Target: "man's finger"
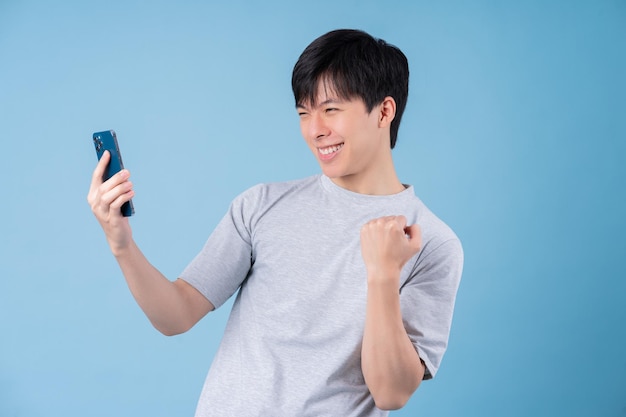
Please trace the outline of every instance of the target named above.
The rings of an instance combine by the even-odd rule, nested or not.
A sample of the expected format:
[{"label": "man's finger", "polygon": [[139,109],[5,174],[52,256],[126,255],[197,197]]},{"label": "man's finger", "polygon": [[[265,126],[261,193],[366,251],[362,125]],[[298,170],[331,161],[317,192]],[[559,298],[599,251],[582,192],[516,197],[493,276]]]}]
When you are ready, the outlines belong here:
[{"label": "man's finger", "polygon": [[134,192],[131,188],[131,190],[119,195],[111,202],[109,207],[113,211],[117,213],[121,214],[120,210],[123,204],[127,202],[133,197],[134,197]]},{"label": "man's finger", "polygon": [[394,220],[397,222],[401,229],[405,229],[407,226],[407,221],[406,217],[402,215],[398,215],[397,217],[396,215]]},{"label": "man's finger", "polygon": [[110,152],[107,150],[105,150],[98,163],[93,173],[91,187],[98,187],[103,181],[103,176],[107,165],[108,165],[110,158]]},{"label": "man's finger", "polygon": [[404,228],[405,232],[409,239],[410,244],[419,250],[421,247],[421,229],[418,224],[414,224],[412,225]]}]

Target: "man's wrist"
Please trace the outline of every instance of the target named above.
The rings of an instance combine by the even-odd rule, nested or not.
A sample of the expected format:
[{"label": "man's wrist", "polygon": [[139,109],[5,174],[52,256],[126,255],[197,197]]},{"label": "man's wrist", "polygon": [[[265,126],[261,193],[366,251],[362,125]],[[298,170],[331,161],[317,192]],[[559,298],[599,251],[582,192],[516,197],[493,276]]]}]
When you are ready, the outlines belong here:
[{"label": "man's wrist", "polygon": [[390,266],[382,267],[368,268],[367,279],[368,285],[378,284],[387,285],[396,284],[395,287],[396,288],[399,281],[400,274],[401,270]]}]

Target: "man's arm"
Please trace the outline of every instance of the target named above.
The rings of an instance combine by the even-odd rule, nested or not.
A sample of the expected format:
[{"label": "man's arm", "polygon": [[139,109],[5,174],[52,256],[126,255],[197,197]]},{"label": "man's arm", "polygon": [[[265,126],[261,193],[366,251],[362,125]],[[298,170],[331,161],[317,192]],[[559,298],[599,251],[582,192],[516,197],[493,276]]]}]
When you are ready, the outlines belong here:
[{"label": "man's arm", "polygon": [[406,219],[402,216],[391,216],[370,221],[361,229],[361,241],[362,253],[367,269],[368,288],[365,327],[362,348],[362,369],[365,380],[378,408],[385,409],[397,409],[403,407],[422,381],[425,370],[424,366],[407,334],[403,324],[400,306],[399,285],[401,269],[412,256],[420,250],[421,242],[420,228],[416,225],[406,227]]},{"label": "man's arm", "polygon": [[134,241],[128,218],[121,216],[120,207],[133,197],[134,193],[128,170],[122,170],[105,182],[102,181],[102,176],[111,156],[107,150],[100,160],[93,174],[89,193],[87,198],[93,212],[102,227],[112,252],[118,263],[134,297],[155,328],[166,335],[174,335],[187,331],[214,307],[206,298],[190,285],[180,279],[174,282],[170,281],[149,263]]}]

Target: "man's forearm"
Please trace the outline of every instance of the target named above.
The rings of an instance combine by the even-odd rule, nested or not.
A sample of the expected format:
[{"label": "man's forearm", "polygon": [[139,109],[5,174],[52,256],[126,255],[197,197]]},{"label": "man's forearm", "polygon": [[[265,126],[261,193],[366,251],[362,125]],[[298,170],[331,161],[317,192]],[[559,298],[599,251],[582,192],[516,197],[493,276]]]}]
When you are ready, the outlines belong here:
[{"label": "man's forearm", "polygon": [[368,280],[368,287],[366,321],[362,349],[362,369],[366,382],[378,408],[385,409],[397,409],[403,407],[420,383],[424,373],[424,367],[418,355],[403,326],[398,288],[392,284],[393,280]]}]

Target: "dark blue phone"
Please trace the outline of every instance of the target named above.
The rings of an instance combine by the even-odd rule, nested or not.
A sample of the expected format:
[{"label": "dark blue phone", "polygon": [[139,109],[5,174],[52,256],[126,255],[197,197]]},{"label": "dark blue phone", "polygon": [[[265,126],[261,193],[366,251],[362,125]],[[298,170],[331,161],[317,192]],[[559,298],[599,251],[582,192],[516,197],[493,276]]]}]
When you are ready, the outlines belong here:
[{"label": "dark blue phone", "polygon": [[[93,133],[93,140],[98,159],[99,161],[103,154],[107,149],[111,155],[110,161],[105,170],[103,177],[103,181],[107,180],[116,173],[124,168],[121,155],[119,148],[115,131],[111,130]],[[129,201],[123,204],[121,208],[122,215],[126,217],[132,216],[134,213],[134,206],[131,199]]]}]

